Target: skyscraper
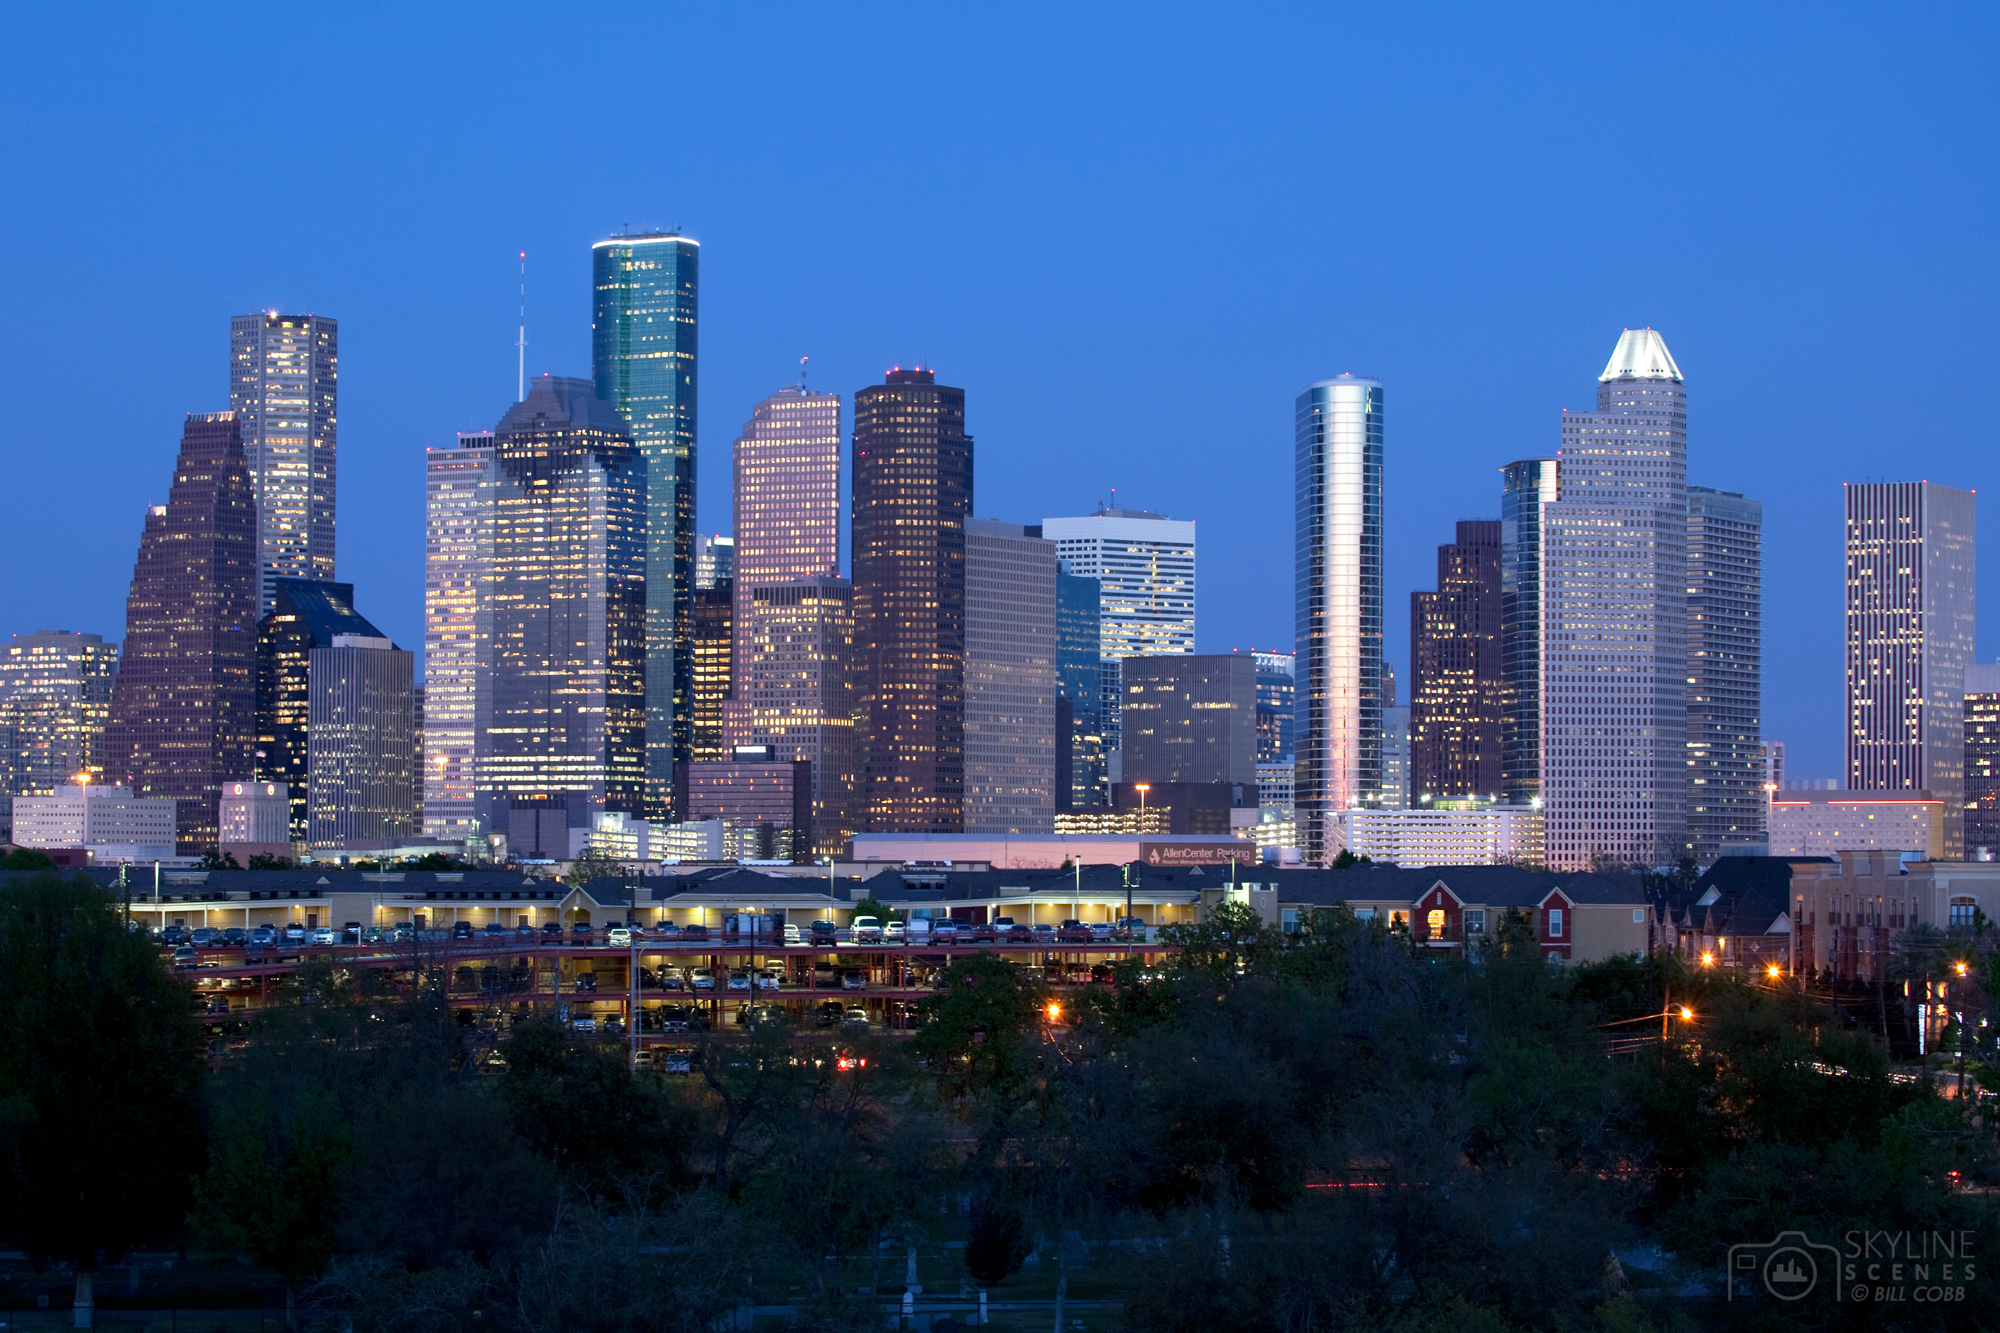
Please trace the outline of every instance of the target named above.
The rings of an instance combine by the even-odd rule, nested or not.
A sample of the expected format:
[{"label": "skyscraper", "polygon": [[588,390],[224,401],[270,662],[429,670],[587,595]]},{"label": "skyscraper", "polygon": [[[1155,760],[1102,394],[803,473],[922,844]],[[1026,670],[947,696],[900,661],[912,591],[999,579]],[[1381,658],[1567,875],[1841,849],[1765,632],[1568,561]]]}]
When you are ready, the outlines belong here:
[{"label": "skyscraper", "polygon": [[1380,802],[1382,780],[1383,632],[1383,386],[1377,381],[1345,374],[1310,385],[1296,400],[1295,638],[1299,699],[1295,738],[1298,759],[1296,799],[1303,856],[1312,864],[1328,864],[1341,850],[1339,812]]},{"label": "skyscraper", "polygon": [[973,441],[965,432],[964,390],[937,385],[932,370],[899,368],[855,396],[852,531],[859,711],[864,726],[863,809],[868,829],[879,832],[961,832],[964,818],[965,526],[973,495]]},{"label": "skyscraper", "polygon": [[756,588],[749,607],[750,636],[745,685],[738,687],[739,703],[747,693],[750,744],[768,747],[777,762],[810,762],[813,842],[810,855],[839,859],[847,854],[846,843],[859,829],[859,746],[855,723],[853,587],[848,581],[829,574],[817,578]]},{"label": "skyscraper", "polygon": [[601,812],[640,814],[646,791],[646,598],[647,469],[620,414],[595,396],[590,381],[543,376],[531,381],[529,394],[506,413],[495,432],[496,484],[492,589],[493,626],[491,722],[474,765],[481,795],[492,801],[515,856],[568,857],[568,830],[587,832]]},{"label": "skyscraper", "polygon": [[259,615],[270,611],[274,580],[283,577],[325,581],[335,577],[337,393],[337,321],[324,316],[280,314],[274,310],[231,319],[230,407],[238,417],[257,510]]},{"label": "skyscraper", "polygon": [[[750,662],[747,646],[740,653],[735,642],[734,580],[724,576],[707,587],[698,586],[693,593],[693,634],[691,646],[693,680],[692,759],[715,763],[729,758],[730,744],[725,714],[736,688],[735,662]],[[740,702],[747,718],[748,697]]]},{"label": "skyscraper", "polygon": [[1100,720],[1107,748],[1119,749],[1119,710],[1123,690],[1117,663],[1125,657],[1195,652],[1196,613],[1196,523],[1142,510],[1106,507],[1086,517],[1044,518],[1039,535],[1056,542],[1058,553],[1072,574],[1098,579],[1101,588],[1103,662],[1100,671]]},{"label": "skyscraper", "polygon": [[1055,797],[1056,809],[1076,809],[1109,806],[1109,794],[1101,706],[1102,615],[1100,580],[1073,574],[1062,564],[1056,578],[1057,763]]},{"label": "skyscraper", "polygon": [[644,636],[646,720],[644,764],[646,805],[651,815],[663,817],[672,801],[674,762],[689,756],[692,743],[692,593],[694,574],[694,493],[698,348],[699,244],[678,234],[657,232],[612,237],[593,246],[593,375],[597,397],[613,406],[626,423],[645,465],[644,585],[647,599]]},{"label": "skyscraper", "polygon": [[1125,746],[1123,784],[1242,784],[1255,790],[1257,782],[1257,674],[1254,659],[1241,654],[1182,655],[1178,654],[1125,659]]},{"label": "skyscraper", "polygon": [[[312,831],[313,811],[320,805],[313,800],[312,714],[315,698],[313,675],[316,651],[349,640],[387,648],[392,642],[354,608],[352,584],[284,578],[274,581],[272,607],[257,626],[255,768],[251,776],[260,782],[284,784],[288,788],[290,840],[299,844],[315,837]],[[398,726],[408,750],[408,722]],[[355,833],[357,837],[385,836],[377,833]],[[352,716],[341,725],[354,724]]]},{"label": "skyscraper", "polygon": [[1501,523],[1476,519],[1457,523],[1457,541],[1437,548],[1437,590],[1411,592],[1412,685],[1410,709],[1411,790],[1417,797],[1498,797],[1502,787],[1502,738],[1506,677],[1502,643]]},{"label": "skyscraper", "polygon": [[[66,631],[43,631],[14,637],[0,653],[0,802],[12,796],[50,796],[86,773],[94,783],[104,781],[105,732],[118,665],[118,647],[95,634]],[[4,836],[4,819],[0,817],[0,836]]]},{"label": "skyscraper", "polygon": [[1846,487],[1846,627],[1847,695],[1846,781],[1848,790],[1923,790],[1943,801],[1945,859],[1959,859],[1963,850],[1964,760],[1963,701],[1966,667],[1973,663],[1974,595],[1974,494],[1927,482],[1851,484]]},{"label": "skyscraper", "polygon": [[1055,804],[1057,692],[1056,665],[1058,564],[1055,543],[1030,535],[1022,525],[967,518],[965,525],[965,611],[964,831],[971,833],[1052,833]]},{"label": "skyscraper", "polygon": [[1963,854],[1968,859],[2000,859],[2000,664],[1967,664],[1965,676],[1963,733],[1965,756],[1965,772]]},{"label": "skyscraper", "polygon": [[1553,869],[1672,864],[1684,853],[1687,838],[1686,393],[1681,375],[1657,331],[1625,330],[1600,378],[1595,413],[1564,412],[1558,461],[1560,498],[1542,508],[1542,739],[1540,769],[1545,816],[1546,863]]},{"label": "skyscraper", "polygon": [[1506,676],[1505,712],[1502,736],[1502,794],[1509,802],[1528,803],[1540,797],[1542,621],[1542,518],[1544,507],[1558,498],[1558,464],[1554,458],[1514,461],[1503,468],[1501,543],[1502,651]]},{"label": "skyscraper", "polygon": [[698,590],[715,587],[719,582],[733,578],[734,567],[734,542],[732,537],[716,534],[698,539],[695,585]]},{"label": "skyscraper", "polygon": [[307,747],[309,756],[309,842],[316,847],[340,847],[351,841],[394,841],[414,832],[415,753],[413,680],[414,656],[383,636],[349,633],[334,634],[330,642],[310,649]]},{"label": "skyscraper", "polygon": [[480,741],[491,726],[494,518],[499,473],[492,433],[460,434],[455,448],[427,449],[425,628],[425,674],[422,787],[424,836],[459,841],[494,830],[492,810],[479,807],[475,760]]},{"label": "skyscraper", "polygon": [[1293,653],[1255,652],[1257,695],[1257,758],[1259,763],[1291,762],[1295,755],[1293,736],[1296,690],[1294,673],[1296,659]]},{"label": "skyscraper", "polygon": [[191,855],[216,842],[218,805],[223,783],[249,773],[254,719],[255,628],[257,604],[256,509],[238,421],[234,413],[192,414],[187,418],[167,505],[149,508],[128,598],[126,632],[106,736],[106,774],[141,798],[177,800],[177,845]]},{"label": "skyscraper", "polygon": [[1728,848],[1765,843],[1767,805],[1761,732],[1761,503],[1730,492],[1689,485],[1687,556],[1687,683],[1688,851],[1704,866]]}]

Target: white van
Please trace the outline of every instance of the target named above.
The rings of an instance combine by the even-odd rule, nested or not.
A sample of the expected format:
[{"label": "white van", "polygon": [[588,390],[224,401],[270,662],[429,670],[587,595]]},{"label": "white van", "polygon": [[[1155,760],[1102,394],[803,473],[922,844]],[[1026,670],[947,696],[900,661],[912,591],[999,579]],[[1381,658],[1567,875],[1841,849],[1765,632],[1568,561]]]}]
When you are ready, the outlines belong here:
[{"label": "white van", "polygon": [[911,917],[904,925],[905,942],[911,945],[929,944],[932,936],[932,923],[928,917]]}]

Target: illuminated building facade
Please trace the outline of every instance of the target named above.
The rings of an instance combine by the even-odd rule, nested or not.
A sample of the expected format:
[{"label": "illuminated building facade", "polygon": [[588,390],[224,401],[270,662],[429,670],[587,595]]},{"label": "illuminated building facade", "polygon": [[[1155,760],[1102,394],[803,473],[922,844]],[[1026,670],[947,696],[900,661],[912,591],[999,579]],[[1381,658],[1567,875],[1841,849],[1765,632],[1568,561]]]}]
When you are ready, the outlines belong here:
[{"label": "illuminated building facade", "polygon": [[1966,668],[1973,663],[1974,593],[1974,493],[1926,482],[1851,484],[1846,487],[1846,634],[1847,688],[1846,785],[1850,791],[1926,791],[1944,802],[1944,857],[1956,860],[1962,855],[1965,778],[1963,699]]},{"label": "illuminated building facade", "polygon": [[1682,376],[1656,330],[1625,330],[1599,380],[1596,412],[1564,412],[1558,458],[1560,498],[1542,508],[1541,788],[1548,868],[1556,870],[1673,865],[1684,854],[1687,840],[1686,391]]},{"label": "illuminated building facade", "polygon": [[1558,464],[1554,458],[1513,461],[1502,469],[1501,568],[1502,642],[1506,679],[1505,713],[1502,736],[1502,793],[1509,802],[1528,804],[1540,796],[1542,620],[1542,516],[1544,507],[1558,499]]},{"label": "illuminated building facade", "polygon": [[231,318],[230,407],[238,416],[256,504],[260,615],[271,609],[275,579],[283,577],[325,581],[335,575],[338,326],[330,317],[265,312]]},{"label": "illuminated building facade", "polygon": [[325,848],[402,839],[414,833],[415,742],[414,738],[413,653],[398,649],[385,637],[345,632],[311,649],[308,731],[309,773],[309,843]]},{"label": "illuminated building facade", "polygon": [[217,841],[216,818],[222,785],[251,771],[255,702],[255,641],[258,599],[256,507],[238,421],[234,413],[193,414],[187,418],[167,505],[149,508],[128,597],[125,639],[106,732],[106,776],[144,799],[175,799],[179,848],[195,856]]},{"label": "illuminated building facade", "polygon": [[1328,864],[1341,850],[1340,811],[1379,804],[1382,796],[1382,712],[1386,702],[1383,658],[1382,506],[1384,391],[1380,382],[1346,374],[1310,385],[1295,402],[1295,637],[1298,699],[1295,729],[1297,822],[1306,862]]},{"label": "illuminated building facade", "polygon": [[1456,541],[1437,548],[1437,590],[1411,593],[1410,790],[1415,798],[1496,798],[1502,789],[1502,741],[1506,684],[1502,639],[1501,523],[1474,519],[1457,523]]},{"label": "illuminated building facade", "polygon": [[811,762],[781,760],[762,747],[745,746],[729,762],[689,762],[678,766],[677,805],[693,813],[689,824],[720,819],[724,830],[723,857],[735,860],[779,860],[809,865],[814,842]]},{"label": "illuminated building facade", "polygon": [[747,706],[749,744],[767,751],[776,763],[810,763],[811,834],[801,847],[815,857],[845,858],[847,841],[860,829],[859,770],[861,756],[855,720],[853,588],[846,580],[832,575],[755,588],[750,599],[746,685],[738,689],[738,701]]},{"label": "illuminated building facade", "polygon": [[106,643],[100,635],[68,631],[43,631],[14,637],[0,653],[0,797],[49,795],[86,773],[93,783],[104,781],[104,740],[118,664],[118,645]]},{"label": "illuminated building facade", "polygon": [[490,726],[494,509],[498,475],[494,439],[490,432],[460,434],[455,448],[427,449],[425,615],[425,677],[420,776],[423,836],[461,841],[491,829],[491,812],[479,809],[475,765],[478,737]]},{"label": "illuminated building facade", "polygon": [[1295,655],[1291,653],[1255,652],[1257,691],[1257,757],[1260,764],[1292,761],[1295,755],[1294,740],[1294,717],[1296,704]]},{"label": "illuminated building facade", "polygon": [[1963,708],[1965,778],[1963,847],[1966,859],[2000,859],[2000,664],[1969,664],[1966,669]]},{"label": "illuminated building facade", "polygon": [[693,595],[693,632],[691,646],[693,685],[692,754],[695,760],[718,761],[728,757],[726,714],[733,693],[736,662],[734,588],[732,579],[724,577],[709,586],[697,586]]},{"label": "illuminated building facade", "polygon": [[687,757],[692,747],[694,528],[699,278],[699,243],[670,232],[617,236],[593,246],[593,372],[596,394],[622,417],[644,462],[646,515],[643,537],[646,625],[639,642],[645,655],[645,799],[651,818],[665,818],[672,798],[674,762]]},{"label": "illuminated building facade", "polygon": [[965,528],[965,614],[964,831],[971,833],[1046,833],[1053,830],[1057,760],[1057,547],[1017,524],[967,518]]},{"label": "illuminated building facade", "polygon": [[897,368],[855,396],[851,556],[854,584],[859,715],[863,724],[862,807],[866,827],[877,832],[961,832],[964,818],[965,609],[965,526],[973,497],[973,441],[965,432],[964,391],[936,384],[932,370]]},{"label": "illuminated building facade", "polygon": [[[312,720],[315,652],[346,638],[387,646],[391,641],[353,607],[353,588],[348,584],[284,578],[274,581],[272,608],[258,624],[256,648],[256,730],[254,779],[259,782],[284,784],[288,788],[290,842],[306,842],[312,837]],[[407,721],[403,729],[406,752],[409,746]],[[393,836],[402,836],[412,831],[405,826]]]},{"label": "illuminated building facade", "polygon": [[1766,842],[1765,758],[1761,735],[1761,503],[1734,493],[1689,486],[1688,495],[1687,582],[1687,701],[1688,851],[1704,866],[1728,849],[1753,847]]},{"label": "illuminated building facade", "polygon": [[695,585],[696,589],[713,588],[719,583],[734,577],[734,542],[732,537],[716,534],[700,538],[698,543],[695,572]]},{"label": "illuminated building facade", "polygon": [[1055,805],[1057,810],[1108,807],[1109,795],[1101,701],[1102,623],[1100,580],[1073,574],[1060,566],[1056,578],[1056,671],[1057,693]]},{"label": "illuminated building facade", "polygon": [[1257,676],[1254,658],[1241,654],[1159,656],[1127,659],[1124,665],[1124,736],[1122,785],[1145,783],[1157,789],[1166,784],[1242,784],[1257,789]]},{"label": "illuminated building facade", "polygon": [[510,854],[532,858],[568,858],[570,829],[586,832],[606,809],[642,815],[646,791],[647,468],[621,415],[595,396],[591,382],[546,376],[531,380],[528,396],[509,410],[495,431],[491,717],[474,764],[480,792],[504,818]]}]

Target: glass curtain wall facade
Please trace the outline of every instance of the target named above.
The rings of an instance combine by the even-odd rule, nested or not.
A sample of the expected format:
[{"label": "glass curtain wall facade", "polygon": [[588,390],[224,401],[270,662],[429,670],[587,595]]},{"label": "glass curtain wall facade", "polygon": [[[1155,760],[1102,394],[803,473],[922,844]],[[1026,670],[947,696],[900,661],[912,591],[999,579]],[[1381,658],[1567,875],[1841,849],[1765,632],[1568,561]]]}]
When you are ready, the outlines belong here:
[{"label": "glass curtain wall facade", "polygon": [[596,395],[620,413],[644,462],[647,511],[644,532],[646,624],[642,642],[645,655],[645,799],[649,817],[666,818],[674,796],[674,763],[691,754],[693,717],[692,621],[695,547],[695,475],[698,348],[699,244],[671,232],[617,236],[593,246],[592,366]]},{"label": "glass curtain wall facade", "polygon": [[325,581],[335,576],[338,322],[328,317],[267,312],[231,318],[230,408],[238,415],[258,513],[259,615],[271,610],[274,580],[283,577]]},{"label": "glass curtain wall facade", "polygon": [[215,842],[222,785],[251,772],[255,703],[255,640],[258,598],[256,506],[238,420],[232,412],[188,416],[167,505],[149,508],[128,597],[125,639],[106,732],[106,775],[139,797],[176,799],[177,845],[184,854],[198,855]]},{"label": "glass curtain wall facade", "polygon": [[1100,668],[1102,653],[1102,626],[1101,583],[1095,578],[1078,576],[1063,568],[1058,571],[1056,582],[1057,765],[1055,799],[1057,809],[1081,809],[1109,806],[1108,776],[1100,707]]},{"label": "glass curtain wall facade", "polygon": [[1851,484],[1845,488],[1846,524],[1847,790],[1879,791],[1923,790],[1944,803],[1946,859],[1959,859],[1964,845],[1964,752],[1963,697],[1966,668],[1974,662],[1974,493],[1928,482]]},{"label": "glass curtain wall facade", "polygon": [[1257,688],[1257,758],[1259,763],[1291,762],[1295,755],[1293,735],[1296,698],[1294,653],[1255,652]]},{"label": "glass curtain wall facade", "polygon": [[848,842],[859,829],[859,747],[855,721],[853,588],[846,580],[829,575],[798,582],[757,588],[751,600],[747,685],[750,744],[769,747],[778,761],[811,761],[813,857],[844,859]]},{"label": "glass curtain wall facade", "polygon": [[[45,631],[15,636],[0,654],[0,805],[13,796],[51,796],[86,773],[92,783],[101,783],[105,776],[105,734],[118,665],[118,647],[95,634],[66,631]],[[7,811],[0,809],[0,836],[4,836]]]},{"label": "glass curtain wall facade", "polygon": [[2000,664],[1977,664],[1967,666],[1963,706],[1965,782],[1964,856],[1969,860],[2000,859]]},{"label": "glass curtain wall facade", "polygon": [[1455,542],[1437,548],[1437,590],[1411,593],[1410,787],[1414,798],[1498,798],[1502,787],[1502,739],[1506,678],[1502,646],[1501,523],[1478,520],[1458,522]]},{"label": "glass curtain wall facade", "polygon": [[257,625],[255,780],[288,787],[290,840],[300,844],[312,838],[312,730],[314,652],[344,638],[356,638],[388,648],[390,640],[354,609],[352,585],[285,578],[274,582],[272,608]]},{"label": "glass curtain wall facade", "polygon": [[1687,835],[1686,388],[1659,333],[1646,329],[1624,331],[1599,382],[1595,413],[1564,412],[1558,457],[1560,498],[1543,509],[1542,785],[1546,864],[1554,870],[1673,865],[1684,853]]},{"label": "glass curtain wall facade", "polygon": [[724,577],[708,587],[696,587],[693,602],[694,629],[691,648],[693,667],[693,707],[692,752],[696,761],[718,762],[729,758],[731,748],[724,716],[735,689],[735,662],[749,660],[748,647],[738,650],[734,582]]},{"label": "glass curtain wall facade", "polygon": [[1055,804],[1057,692],[1056,663],[1058,562],[1055,543],[1032,535],[1021,525],[969,518],[966,522],[966,670],[964,740],[965,766],[964,831],[970,833],[1052,833]]},{"label": "glass curtain wall facade", "polygon": [[[568,856],[558,830],[590,828],[600,812],[641,815],[646,792],[647,469],[621,416],[594,395],[591,382],[543,376],[531,381],[528,397],[508,412],[495,431],[497,478],[494,520],[492,718],[475,765],[480,790],[506,818],[511,853]],[[536,847],[521,846],[516,829]]]},{"label": "glass curtain wall facade", "polygon": [[1687,582],[1687,683],[1688,852],[1705,866],[1729,848],[1765,844],[1767,806],[1761,726],[1761,503],[1736,494],[1690,485],[1688,495]]},{"label": "glass curtain wall facade", "polygon": [[965,432],[964,390],[937,385],[932,370],[895,368],[878,384],[855,394],[851,556],[854,580],[859,713],[863,728],[863,812],[870,832],[962,832],[964,819],[965,614],[965,525],[973,498],[973,440]]},{"label": "glass curtain wall facade", "polygon": [[1502,795],[1510,802],[1528,804],[1539,798],[1541,734],[1540,683],[1542,660],[1542,518],[1544,507],[1558,499],[1558,464],[1553,458],[1515,461],[1502,468],[1501,568],[1502,644],[1506,681],[1502,742]]},{"label": "glass curtain wall facade", "polygon": [[1296,488],[1295,642],[1298,670],[1296,809],[1304,859],[1315,866],[1330,863],[1341,849],[1340,811],[1378,804],[1382,795],[1383,463],[1384,390],[1379,381],[1344,375],[1315,383],[1298,396],[1295,406]]},{"label": "glass curtain wall facade", "polygon": [[316,847],[341,847],[352,841],[394,841],[414,833],[415,746],[414,657],[385,638],[340,633],[328,645],[311,649],[308,736],[310,783],[309,842]]},{"label": "glass curtain wall facade", "polygon": [[495,499],[498,475],[493,435],[485,432],[459,435],[456,448],[427,449],[425,619],[425,677],[420,776],[424,836],[461,841],[493,830],[491,811],[479,809],[475,762],[479,738],[491,726],[492,585]]}]

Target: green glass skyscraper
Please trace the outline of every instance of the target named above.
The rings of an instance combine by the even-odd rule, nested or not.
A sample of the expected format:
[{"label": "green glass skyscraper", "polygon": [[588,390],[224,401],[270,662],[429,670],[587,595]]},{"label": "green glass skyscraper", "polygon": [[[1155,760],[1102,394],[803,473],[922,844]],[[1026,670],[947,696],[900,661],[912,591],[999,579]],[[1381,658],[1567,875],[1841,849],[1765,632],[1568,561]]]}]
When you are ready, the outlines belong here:
[{"label": "green glass skyscraper", "polygon": [[698,323],[699,243],[671,232],[619,235],[593,246],[593,373],[596,395],[624,416],[646,465],[646,811],[651,817],[665,817],[672,801],[674,761],[691,758],[693,706],[692,623]]}]

